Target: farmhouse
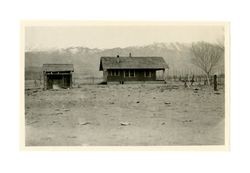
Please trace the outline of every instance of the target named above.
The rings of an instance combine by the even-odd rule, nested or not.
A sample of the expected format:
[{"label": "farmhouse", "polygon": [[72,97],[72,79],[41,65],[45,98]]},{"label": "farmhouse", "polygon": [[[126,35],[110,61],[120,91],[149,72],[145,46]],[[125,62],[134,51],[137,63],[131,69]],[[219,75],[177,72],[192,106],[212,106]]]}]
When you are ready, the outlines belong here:
[{"label": "farmhouse", "polygon": [[43,80],[45,90],[50,89],[68,88],[72,88],[72,72],[74,72],[73,64],[43,64],[42,70],[43,72],[43,76],[44,82]]},{"label": "farmhouse", "polygon": [[122,57],[118,55],[115,57],[101,57],[99,70],[104,72],[103,73],[103,77],[105,82],[110,83],[118,83],[122,84],[127,83],[162,83],[166,82],[163,79],[159,80],[157,78],[156,71],[162,70],[162,76],[164,76],[165,70],[169,68],[168,66],[162,57],[132,57],[130,53],[128,57]]}]

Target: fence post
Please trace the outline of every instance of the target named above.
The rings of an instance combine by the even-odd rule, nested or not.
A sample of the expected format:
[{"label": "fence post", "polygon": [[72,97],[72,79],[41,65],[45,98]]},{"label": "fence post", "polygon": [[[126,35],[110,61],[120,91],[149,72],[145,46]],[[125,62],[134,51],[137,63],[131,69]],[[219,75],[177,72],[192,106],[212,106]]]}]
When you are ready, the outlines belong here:
[{"label": "fence post", "polygon": [[217,91],[217,75],[214,75],[214,91]]}]

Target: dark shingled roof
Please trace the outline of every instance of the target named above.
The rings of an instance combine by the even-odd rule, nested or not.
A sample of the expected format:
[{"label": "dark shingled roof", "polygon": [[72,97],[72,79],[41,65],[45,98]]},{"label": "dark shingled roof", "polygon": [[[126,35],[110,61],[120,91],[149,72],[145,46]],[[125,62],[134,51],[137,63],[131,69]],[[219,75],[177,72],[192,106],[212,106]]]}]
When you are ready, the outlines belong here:
[{"label": "dark shingled roof", "polygon": [[166,63],[162,57],[119,57],[119,63],[117,60],[118,57],[101,57],[100,62],[100,67],[99,69],[100,71],[108,69],[151,69],[162,70],[168,68],[170,67],[166,64]]},{"label": "dark shingled roof", "polygon": [[51,72],[56,72],[65,71],[69,71],[73,72],[74,71],[73,64],[43,64],[42,70],[44,71]]}]

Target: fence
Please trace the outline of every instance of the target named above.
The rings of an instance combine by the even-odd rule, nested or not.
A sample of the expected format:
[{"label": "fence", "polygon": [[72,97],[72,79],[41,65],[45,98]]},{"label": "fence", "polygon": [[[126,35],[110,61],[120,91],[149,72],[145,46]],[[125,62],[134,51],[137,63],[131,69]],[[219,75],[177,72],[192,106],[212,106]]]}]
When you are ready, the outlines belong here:
[{"label": "fence", "polygon": [[[207,81],[206,77],[204,76],[199,75],[187,76],[189,75],[178,76],[172,75],[174,76],[167,76],[166,80],[168,84],[171,83],[179,85],[183,85],[185,81],[191,83],[193,80],[193,84],[195,85],[199,84],[200,85],[206,85]],[[73,87],[80,87],[83,85],[94,85],[99,84],[104,81],[102,77],[94,77],[88,76],[90,77],[73,77]],[[43,80],[39,79],[35,80],[25,80],[25,88],[43,88]],[[225,81],[225,76],[223,75],[218,75],[217,78],[217,84],[220,85],[224,85]],[[213,84],[214,80],[213,81],[213,76],[210,76],[210,84]]]},{"label": "fence", "polygon": [[103,82],[103,78],[101,77],[86,77],[82,78],[73,78],[73,86],[86,85],[91,85],[98,84],[102,82]]},{"label": "fence", "polygon": [[[207,84],[207,78],[205,76],[199,75],[190,75],[192,76],[187,75],[179,76],[174,75],[172,76],[167,76],[166,80],[168,81],[166,82],[184,83],[185,81],[188,82],[192,82],[196,84],[205,85]],[[225,77],[222,73],[222,75],[218,75],[217,78],[217,84],[220,85],[224,85],[225,83]],[[209,79],[211,85],[212,84],[214,83],[213,75],[211,75]]]},{"label": "fence", "polygon": [[[73,87],[80,87],[82,85],[92,85],[101,83],[103,80],[103,78],[97,77],[86,77],[82,78],[73,78]],[[43,80],[38,79],[36,80],[25,80],[25,88],[28,89],[43,88]]]}]

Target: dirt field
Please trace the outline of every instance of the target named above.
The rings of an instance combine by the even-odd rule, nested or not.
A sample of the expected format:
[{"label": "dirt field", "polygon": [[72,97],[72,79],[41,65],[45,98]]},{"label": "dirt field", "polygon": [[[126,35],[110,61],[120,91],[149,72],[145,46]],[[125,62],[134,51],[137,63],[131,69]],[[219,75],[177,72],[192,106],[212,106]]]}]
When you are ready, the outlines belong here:
[{"label": "dirt field", "polygon": [[212,89],[199,87],[185,88],[182,85],[177,87],[170,85],[137,85],[133,85],[84,85],[80,88],[76,88],[69,90],[56,90],[44,91],[37,89],[30,89],[25,91],[25,120],[26,146],[114,146],[121,145],[126,146],[130,145],[134,146],[169,145],[224,145],[224,89],[219,87],[219,91],[215,93]]}]

